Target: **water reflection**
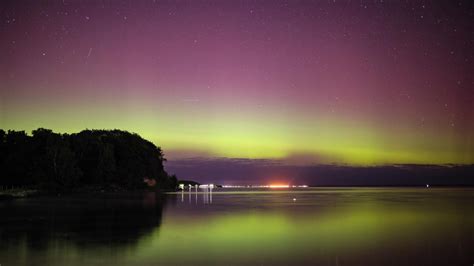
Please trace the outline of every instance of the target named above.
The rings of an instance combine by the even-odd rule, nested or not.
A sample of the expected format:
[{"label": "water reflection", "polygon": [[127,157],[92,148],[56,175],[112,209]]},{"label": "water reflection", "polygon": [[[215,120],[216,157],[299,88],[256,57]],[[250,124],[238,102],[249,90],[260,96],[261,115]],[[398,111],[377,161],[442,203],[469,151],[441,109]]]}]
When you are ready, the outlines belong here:
[{"label": "water reflection", "polygon": [[20,201],[0,203],[0,212],[9,214],[7,219],[2,218],[0,240],[0,263],[7,265],[30,265],[32,261],[48,265],[158,265],[384,265],[471,265],[473,261],[474,231],[473,190],[447,189],[323,189],[309,190],[271,191],[267,190],[226,192],[186,191],[164,196],[150,194],[130,196],[120,195],[105,198],[31,199]]},{"label": "water reflection", "polygon": [[125,195],[94,195],[90,197],[70,197],[40,198],[25,199],[0,203],[0,210],[2,214],[0,221],[0,249],[10,248],[15,245],[23,245],[27,248],[39,250],[49,248],[52,243],[59,243],[68,242],[80,247],[89,248],[99,246],[118,247],[136,244],[139,238],[160,226],[161,222],[165,197],[155,193],[147,193],[138,195],[129,194]]},{"label": "water reflection", "polygon": [[[171,195],[181,194],[180,195],[181,200],[182,204],[184,202],[185,194],[187,194],[189,204],[194,203],[196,206],[198,203],[198,195],[202,195],[202,204],[212,204],[212,197],[213,191],[212,189],[204,188],[195,188],[195,190],[193,190],[189,189],[186,193],[183,189],[181,192],[177,193],[171,193]],[[191,199],[194,197],[194,200]]]}]

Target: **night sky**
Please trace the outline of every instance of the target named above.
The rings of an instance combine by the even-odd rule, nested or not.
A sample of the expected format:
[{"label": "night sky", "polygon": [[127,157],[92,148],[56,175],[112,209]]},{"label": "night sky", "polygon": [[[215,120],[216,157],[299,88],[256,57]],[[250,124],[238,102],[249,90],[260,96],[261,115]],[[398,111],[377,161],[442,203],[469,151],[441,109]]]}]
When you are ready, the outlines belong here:
[{"label": "night sky", "polygon": [[0,2],[0,128],[30,131],[40,127],[71,133],[86,129],[121,129],[135,132],[161,146],[170,161],[192,157],[207,158],[241,158],[256,161],[270,159],[296,165],[337,164],[356,166],[399,164],[474,164],[474,9],[471,1],[195,1],[14,1]]}]

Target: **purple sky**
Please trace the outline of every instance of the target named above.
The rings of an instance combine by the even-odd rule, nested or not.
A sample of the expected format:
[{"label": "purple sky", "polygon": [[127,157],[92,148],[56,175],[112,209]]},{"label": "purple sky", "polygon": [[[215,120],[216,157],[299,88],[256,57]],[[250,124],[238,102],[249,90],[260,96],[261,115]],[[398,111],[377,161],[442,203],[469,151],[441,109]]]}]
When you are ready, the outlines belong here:
[{"label": "purple sky", "polygon": [[2,1],[0,31],[0,128],[26,130],[44,127],[61,132],[76,132],[86,128],[118,128],[135,132],[161,146],[170,160],[182,160],[188,157],[268,159],[307,165],[321,163],[357,165],[474,163],[474,88],[473,67],[474,53],[473,6],[471,1],[172,1],[64,1]]}]

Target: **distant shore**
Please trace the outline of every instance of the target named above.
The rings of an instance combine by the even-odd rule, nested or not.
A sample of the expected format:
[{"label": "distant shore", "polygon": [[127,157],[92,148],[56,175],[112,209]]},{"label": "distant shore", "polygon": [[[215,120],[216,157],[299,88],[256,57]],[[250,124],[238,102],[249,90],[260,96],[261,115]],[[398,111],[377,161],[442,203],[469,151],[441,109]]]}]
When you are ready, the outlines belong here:
[{"label": "distant shore", "polygon": [[0,200],[14,199],[19,198],[24,198],[37,195],[40,194],[40,191],[36,189],[10,189],[6,190],[0,191]]},{"label": "distant shore", "polygon": [[85,186],[73,190],[67,191],[51,191],[38,189],[28,188],[16,188],[10,189],[0,190],[0,201],[33,197],[45,195],[46,196],[57,196],[74,195],[78,195],[85,194],[90,195],[108,193],[106,194],[115,193],[120,193],[153,192],[159,192],[163,193],[176,192],[176,190],[168,189],[158,190],[160,189],[126,189],[122,187],[116,186],[105,187],[97,186]]}]

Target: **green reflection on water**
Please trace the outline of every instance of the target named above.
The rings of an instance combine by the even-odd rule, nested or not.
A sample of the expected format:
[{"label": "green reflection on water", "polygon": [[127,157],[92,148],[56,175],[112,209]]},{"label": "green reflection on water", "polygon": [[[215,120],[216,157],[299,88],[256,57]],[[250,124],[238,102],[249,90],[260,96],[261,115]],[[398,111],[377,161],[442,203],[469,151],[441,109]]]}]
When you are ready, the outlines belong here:
[{"label": "green reflection on water", "polygon": [[293,214],[282,212],[250,212],[231,213],[224,215],[218,215],[201,220],[164,220],[163,230],[157,230],[151,235],[139,242],[137,252],[130,257],[136,260],[152,261],[157,259],[162,262],[171,263],[177,259],[190,263],[223,261],[257,261],[261,259],[267,262],[274,260],[279,262],[290,261],[318,256],[333,257],[376,248],[382,244],[393,246],[407,238],[430,237],[429,233],[440,226],[449,225],[453,214],[434,211],[425,211],[388,208],[379,207],[374,204],[357,206],[318,213]]},{"label": "green reflection on water", "polygon": [[[30,265],[32,261],[39,265],[191,265],[240,265],[244,264],[287,265],[313,264],[334,265],[379,265],[383,264],[454,265],[473,260],[470,251],[473,247],[474,218],[472,206],[472,191],[448,191],[428,192],[420,190],[357,190],[288,193],[280,191],[276,193],[229,193],[215,194],[213,204],[202,204],[200,195],[195,201],[179,201],[180,195],[174,195],[178,200],[164,208],[162,220],[149,219],[153,213],[161,217],[162,207],[152,205],[152,213],[148,207],[138,212],[132,203],[119,217],[115,214],[124,210],[122,203],[117,204],[117,210],[110,211],[110,203],[104,205],[108,213],[101,222],[100,230],[108,230],[108,223],[117,223],[112,231],[96,238],[96,227],[82,231],[85,237],[73,235],[65,237],[56,235],[75,231],[72,226],[61,228],[56,216],[48,220],[48,226],[52,228],[45,237],[47,246],[39,248],[28,244],[35,237],[35,233],[26,234],[17,244],[5,245],[5,249],[0,250],[0,263],[7,265]],[[124,235],[124,242],[106,241],[111,234]],[[132,223],[128,222],[125,232],[122,221],[133,209],[136,213],[131,215]],[[93,219],[88,212],[72,213],[80,218]],[[62,220],[72,224],[75,218]],[[58,212],[64,212],[64,208],[58,208]],[[13,230],[12,226],[3,230]]]}]

